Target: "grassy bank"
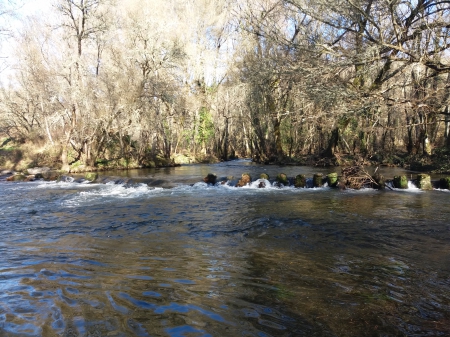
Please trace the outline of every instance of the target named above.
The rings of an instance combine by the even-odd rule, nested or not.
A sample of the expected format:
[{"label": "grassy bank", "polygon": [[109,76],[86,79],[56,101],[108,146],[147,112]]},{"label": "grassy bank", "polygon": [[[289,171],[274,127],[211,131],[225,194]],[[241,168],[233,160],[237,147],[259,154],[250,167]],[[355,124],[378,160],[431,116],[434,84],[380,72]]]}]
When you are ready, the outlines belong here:
[{"label": "grassy bank", "polygon": [[[450,174],[450,149],[435,149],[434,153],[430,156],[409,155],[405,153],[378,155],[371,156],[367,158],[337,153],[331,158],[325,158],[318,156],[306,156],[298,158],[287,158],[280,162],[276,161],[265,164],[320,166],[324,167],[335,166],[350,166],[357,162],[362,163],[366,166],[380,165],[382,166],[401,167],[415,171],[437,173]],[[21,171],[36,167],[49,167],[56,170],[60,170],[62,166],[61,157],[61,147],[37,142],[28,142],[22,143],[13,141],[9,138],[5,138],[0,141],[0,169],[4,170]],[[77,173],[95,171],[101,171],[121,169],[128,169],[170,167],[186,164],[207,163],[217,163],[220,159],[211,155],[193,155],[186,152],[178,154],[173,154],[169,160],[160,155],[151,156],[144,161],[139,162],[131,156],[127,158],[122,157],[97,159],[94,166],[88,166],[80,160],[73,158],[70,162],[70,173]]]},{"label": "grassy bank", "polygon": [[[0,139],[0,170],[24,171],[30,168],[39,167],[48,167],[56,170],[60,170],[62,166],[61,157],[61,147],[52,145],[27,142],[23,143],[13,141],[9,138]],[[70,161],[70,173],[76,173],[94,171],[104,171],[108,170],[169,167],[177,166],[183,164],[206,163],[215,163],[219,161],[215,156],[199,155],[196,156],[185,153],[181,154],[174,154],[169,160],[160,155],[156,155],[146,158],[144,162],[139,162],[131,156],[128,158],[119,157],[113,158],[101,158],[97,159],[94,166],[88,166],[83,162],[74,158]]]}]

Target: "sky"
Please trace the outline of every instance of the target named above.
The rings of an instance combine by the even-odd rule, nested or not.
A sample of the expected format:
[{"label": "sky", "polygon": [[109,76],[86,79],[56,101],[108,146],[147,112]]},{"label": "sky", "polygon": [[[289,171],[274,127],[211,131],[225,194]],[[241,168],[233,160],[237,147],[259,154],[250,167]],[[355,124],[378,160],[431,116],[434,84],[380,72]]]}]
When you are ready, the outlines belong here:
[{"label": "sky", "polygon": [[0,84],[7,82],[7,78],[11,73],[11,56],[13,53],[13,47],[14,33],[21,30],[20,29],[23,23],[26,22],[28,16],[39,15],[44,15],[50,11],[53,0],[14,0],[12,5],[6,0],[0,0],[0,9],[13,9],[6,15],[0,16],[0,30],[2,33],[0,36]]},{"label": "sky", "polygon": [[49,9],[54,1],[52,0],[21,0],[22,5],[19,11],[21,16],[23,16],[35,14],[39,13],[40,11],[44,11],[44,12]]}]

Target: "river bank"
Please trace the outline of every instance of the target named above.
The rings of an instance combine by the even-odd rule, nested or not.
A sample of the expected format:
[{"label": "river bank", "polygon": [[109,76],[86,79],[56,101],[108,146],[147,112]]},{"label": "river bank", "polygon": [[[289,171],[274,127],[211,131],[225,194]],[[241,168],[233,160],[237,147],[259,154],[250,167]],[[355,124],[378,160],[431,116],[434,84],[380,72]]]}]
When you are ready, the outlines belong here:
[{"label": "river bank", "polygon": [[[86,165],[79,159],[72,158],[68,169],[62,170],[61,154],[59,146],[52,146],[27,143],[18,143],[5,139],[0,145],[0,171],[9,171],[29,175],[28,170],[38,168],[47,168],[60,174],[70,173],[75,174],[90,172],[100,172],[116,170],[174,167],[187,164],[214,164],[222,161],[213,155],[183,153],[173,154],[168,158],[158,154],[149,156],[144,160],[137,160],[131,157],[120,157],[96,160],[93,166]],[[450,174],[450,149],[436,149],[431,156],[419,155],[410,155],[406,153],[388,154],[376,154],[364,157],[358,154],[356,155],[335,153],[332,157],[324,157],[316,155],[307,155],[291,158],[287,157],[280,159],[275,158],[260,163],[255,157],[253,161],[260,164],[286,166],[346,167],[351,166],[356,162],[365,166],[396,167],[418,172],[441,174]]]}]

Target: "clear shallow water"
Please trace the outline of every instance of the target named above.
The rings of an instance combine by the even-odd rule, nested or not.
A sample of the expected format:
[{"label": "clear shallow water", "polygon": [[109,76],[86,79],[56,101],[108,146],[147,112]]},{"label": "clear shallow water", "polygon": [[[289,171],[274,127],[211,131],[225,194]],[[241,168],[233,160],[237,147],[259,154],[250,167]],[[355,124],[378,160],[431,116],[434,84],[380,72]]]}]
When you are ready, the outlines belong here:
[{"label": "clear shallow water", "polygon": [[137,184],[19,183],[0,183],[0,336],[327,336],[448,336],[450,328],[450,193],[443,191],[342,191],[323,189],[209,187],[198,181],[210,171],[220,176],[239,175],[247,170],[255,176],[261,172],[311,175],[319,169],[263,167],[244,162],[233,162],[228,164],[191,166],[162,170],[127,172]]}]

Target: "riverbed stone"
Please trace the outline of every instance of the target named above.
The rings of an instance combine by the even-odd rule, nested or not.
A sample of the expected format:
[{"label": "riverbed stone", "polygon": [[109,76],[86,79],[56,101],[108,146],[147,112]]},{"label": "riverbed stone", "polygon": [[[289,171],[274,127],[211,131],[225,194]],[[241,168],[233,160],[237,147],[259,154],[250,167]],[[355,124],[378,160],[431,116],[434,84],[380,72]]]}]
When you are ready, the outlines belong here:
[{"label": "riverbed stone", "polygon": [[407,189],[408,187],[408,180],[406,176],[404,175],[400,176],[394,176],[393,183],[394,187],[400,189]]},{"label": "riverbed stone", "polygon": [[85,176],[85,179],[91,182],[94,182],[98,177],[98,173],[96,172],[86,172],[84,178]]},{"label": "riverbed stone", "polygon": [[418,188],[419,188],[422,190],[432,190],[433,188],[431,182],[431,180],[430,175],[424,174],[418,174],[417,177],[416,183]]},{"label": "riverbed stone", "polygon": [[283,173],[281,173],[276,176],[276,180],[279,185],[283,185],[285,186],[289,185],[289,181],[287,175]]},{"label": "riverbed stone", "polygon": [[251,177],[249,173],[243,173],[240,180],[238,182],[236,186],[238,187],[242,187],[247,185],[247,184],[251,183]]},{"label": "riverbed stone", "polygon": [[59,178],[60,174],[61,173],[55,170],[48,170],[50,171],[45,171],[40,174],[39,177],[41,180],[42,178],[47,181],[55,181]]},{"label": "riverbed stone", "polygon": [[314,173],[313,180],[313,187],[323,187],[323,174],[319,173],[315,174]]},{"label": "riverbed stone", "polygon": [[337,187],[338,181],[338,174],[334,172],[333,173],[329,173],[327,176],[328,184],[329,187]]},{"label": "riverbed stone", "polygon": [[297,188],[305,188],[307,184],[307,180],[305,175],[301,174],[300,174],[296,176],[294,182],[294,186]]},{"label": "riverbed stone", "polygon": [[22,181],[25,181],[27,177],[23,174],[15,174],[10,176],[5,180],[9,181],[14,182]]},{"label": "riverbed stone", "polygon": [[373,184],[373,188],[380,190],[386,189],[385,188],[385,184],[386,180],[385,180],[384,176],[379,173],[377,173],[373,175],[372,178],[376,184]]},{"label": "riverbed stone", "polygon": [[[73,182],[75,179],[73,177],[65,175],[62,175],[58,177],[57,181],[60,182]],[[105,184],[109,182],[108,178],[105,178],[103,182],[104,184],[105,182]]]},{"label": "riverbed stone", "polygon": [[450,177],[445,177],[440,179],[440,188],[445,189],[450,189]]},{"label": "riverbed stone", "polygon": [[263,174],[260,174],[260,179],[270,180],[269,179],[269,175],[265,173],[261,173]]},{"label": "riverbed stone", "polygon": [[208,184],[215,185],[217,180],[217,176],[215,174],[209,173],[208,173],[206,177],[203,180],[204,182]]}]

